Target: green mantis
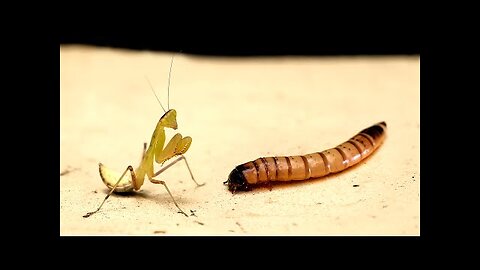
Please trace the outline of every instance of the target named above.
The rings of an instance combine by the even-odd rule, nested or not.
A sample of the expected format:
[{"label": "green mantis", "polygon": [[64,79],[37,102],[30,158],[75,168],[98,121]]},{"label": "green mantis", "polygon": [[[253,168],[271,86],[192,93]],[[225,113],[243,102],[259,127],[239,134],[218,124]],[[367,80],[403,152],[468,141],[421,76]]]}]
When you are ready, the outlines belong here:
[{"label": "green mantis", "polygon": [[[194,177],[186,159],[184,155],[190,147],[192,140],[190,136],[182,137],[180,133],[175,134],[165,146],[166,137],[165,132],[165,128],[177,129],[176,111],[173,109],[169,109],[169,103],[166,111],[155,93],[150,83],[152,90],[165,113],[162,116],[158,122],[151,138],[150,143],[147,150],[147,143],[144,143],[142,156],[140,164],[135,170],[130,164],[121,175],[116,172],[109,169],[101,163],[99,163],[99,170],[102,180],[110,190],[100,205],[95,211],[87,213],[82,217],[86,218],[99,211],[105,202],[114,191],[119,193],[136,191],[140,189],[144,182],[145,175],[149,181],[155,184],[160,184],[164,186],[180,213],[188,216],[178,205],[165,182],[154,178],[169,168],[180,160],[184,160],[192,179],[198,187],[205,184],[198,184]],[[172,57],[169,74],[168,85],[168,100],[169,96],[170,76],[174,58]],[[154,162],[163,165],[161,169],[154,173]],[[162,164],[175,157],[177,157],[172,162],[165,166]]]}]

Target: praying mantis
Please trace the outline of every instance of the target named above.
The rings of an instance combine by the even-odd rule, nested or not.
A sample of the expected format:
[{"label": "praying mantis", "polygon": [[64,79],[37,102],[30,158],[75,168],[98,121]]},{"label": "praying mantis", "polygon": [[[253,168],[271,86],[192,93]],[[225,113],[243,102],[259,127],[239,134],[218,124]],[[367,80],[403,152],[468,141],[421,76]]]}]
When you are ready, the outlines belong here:
[{"label": "praying mantis", "polygon": [[[151,138],[150,143],[147,150],[147,143],[144,143],[141,161],[138,167],[134,170],[130,164],[121,175],[114,171],[99,163],[99,171],[101,178],[104,183],[110,190],[100,205],[95,211],[86,213],[83,217],[87,218],[99,211],[105,202],[113,192],[122,193],[130,192],[139,190],[143,184],[146,176],[151,183],[163,185],[173,201],[179,212],[189,217],[179,206],[172,195],[166,183],[161,180],[153,179],[179,161],[184,160],[192,179],[198,187],[206,184],[200,184],[196,181],[184,155],[191,146],[192,138],[188,136],[184,137],[179,133],[175,134],[170,140],[164,148],[166,138],[165,129],[170,128],[174,130],[178,128],[176,117],[177,111],[169,108],[169,92],[171,73],[174,57],[173,55],[170,64],[167,92],[168,90],[168,105],[167,110],[165,110],[148,79],[151,89],[164,112],[157,124]],[[154,159],[156,163],[161,164],[162,168],[154,174]],[[175,157],[177,158],[164,167],[162,164]]]}]

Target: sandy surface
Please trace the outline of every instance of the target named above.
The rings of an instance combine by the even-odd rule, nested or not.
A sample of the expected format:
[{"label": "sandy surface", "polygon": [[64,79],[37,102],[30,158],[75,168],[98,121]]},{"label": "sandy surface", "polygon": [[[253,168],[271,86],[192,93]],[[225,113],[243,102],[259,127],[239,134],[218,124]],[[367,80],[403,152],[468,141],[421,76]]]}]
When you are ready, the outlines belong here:
[{"label": "sandy surface", "polygon": [[[420,73],[418,56],[400,57],[286,57],[226,58],[178,55],[173,66],[169,107],[177,109],[178,132],[194,139],[186,156],[196,178],[206,186],[196,188],[183,163],[178,163],[156,178],[166,181],[176,200],[186,212],[196,214],[188,217],[180,215],[163,187],[146,181],[139,192],[127,196],[111,195],[100,212],[86,219],[81,216],[96,209],[108,191],[99,177],[98,168],[99,161],[121,172],[127,165],[138,166],[143,143],[149,141],[156,124],[163,112],[151,91],[145,77],[149,77],[163,104],[167,104],[166,88],[171,54],[78,46],[61,46],[60,51],[61,101],[60,172],[60,235],[420,235],[420,209]],[[368,159],[344,172],[312,181],[258,189],[251,192],[232,195],[222,183],[236,165],[264,156],[305,154],[333,147],[380,120],[388,123],[387,137],[383,145]],[[167,129],[168,140],[175,132]]]}]

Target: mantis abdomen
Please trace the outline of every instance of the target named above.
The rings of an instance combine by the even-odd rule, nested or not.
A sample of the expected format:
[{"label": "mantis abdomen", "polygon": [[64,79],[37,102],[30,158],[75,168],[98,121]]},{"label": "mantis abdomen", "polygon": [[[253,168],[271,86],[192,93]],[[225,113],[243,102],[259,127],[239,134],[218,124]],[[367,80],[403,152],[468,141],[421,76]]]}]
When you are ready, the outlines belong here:
[{"label": "mantis abdomen", "polygon": [[305,155],[276,157],[264,157],[239,165],[231,173],[227,181],[230,191],[241,190],[250,190],[253,186],[271,181],[282,181],[303,180],[321,177],[333,173],[342,171],[358,163],[366,158],[380,146],[385,137],[386,123],[381,122],[363,130],[347,141],[333,148],[320,152],[313,153]]}]

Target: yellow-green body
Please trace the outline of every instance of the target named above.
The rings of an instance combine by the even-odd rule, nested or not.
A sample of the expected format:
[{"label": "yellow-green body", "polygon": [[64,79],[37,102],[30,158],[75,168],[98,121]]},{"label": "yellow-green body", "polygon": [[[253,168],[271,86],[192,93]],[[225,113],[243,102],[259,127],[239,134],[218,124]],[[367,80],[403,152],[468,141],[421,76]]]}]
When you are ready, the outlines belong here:
[{"label": "yellow-green body", "polygon": [[[176,110],[172,109],[165,110],[151,86],[153,92],[162,108],[165,112],[158,122],[151,138],[150,143],[147,150],[146,142],[144,145],[142,158],[140,164],[135,170],[129,165],[124,171],[122,175],[106,167],[101,163],[99,163],[99,172],[103,182],[110,190],[100,205],[95,211],[86,213],[83,217],[87,218],[99,211],[110,195],[114,192],[129,192],[140,189],[144,182],[146,175],[151,183],[163,185],[181,214],[188,216],[179,206],[176,202],[165,181],[159,180],[154,178],[180,160],[184,160],[192,179],[197,186],[202,186],[206,183],[198,184],[195,180],[193,174],[184,155],[191,146],[192,138],[188,136],[184,138],[178,133],[172,137],[165,147],[165,128],[177,129]],[[162,168],[158,171],[154,173],[154,158],[156,163],[162,164]],[[168,95],[169,97],[170,76],[173,63],[173,56],[172,59],[169,74]],[[178,155],[177,158],[165,166],[163,166],[164,162]]]},{"label": "yellow-green body", "polygon": [[[177,129],[176,112],[174,109],[170,109],[160,118],[152,135],[148,148],[144,154],[139,165],[135,170],[135,175],[133,180],[131,175],[126,174],[120,182],[115,188],[114,192],[129,192],[140,189],[144,182],[145,176],[151,179],[155,176],[154,171],[154,158],[156,163],[162,164],[173,157],[184,154],[189,148],[193,139],[189,136],[182,138],[182,134],[176,133],[164,148],[166,138],[165,133],[165,128]],[[117,173],[110,170],[101,164],[100,167],[100,173],[103,181],[109,188],[113,188],[120,178],[120,174]]]}]

